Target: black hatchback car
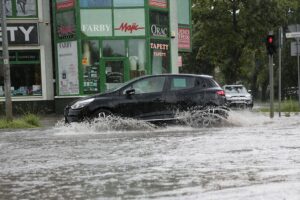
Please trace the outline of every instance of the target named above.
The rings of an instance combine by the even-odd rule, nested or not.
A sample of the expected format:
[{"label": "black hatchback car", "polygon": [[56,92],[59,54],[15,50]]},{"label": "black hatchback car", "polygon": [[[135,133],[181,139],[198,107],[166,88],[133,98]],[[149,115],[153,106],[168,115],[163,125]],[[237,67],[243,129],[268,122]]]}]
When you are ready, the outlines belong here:
[{"label": "black hatchback car", "polygon": [[178,111],[185,111],[192,107],[217,106],[221,106],[225,105],[225,94],[223,90],[211,76],[203,75],[181,74],[163,74],[161,75],[152,75],[140,77],[124,83],[117,88],[103,93],[78,99],[69,105],[67,105],[64,111],[65,121],[68,122],[79,122],[87,119],[92,119],[99,116],[114,115],[150,121],[162,121],[174,119]]}]

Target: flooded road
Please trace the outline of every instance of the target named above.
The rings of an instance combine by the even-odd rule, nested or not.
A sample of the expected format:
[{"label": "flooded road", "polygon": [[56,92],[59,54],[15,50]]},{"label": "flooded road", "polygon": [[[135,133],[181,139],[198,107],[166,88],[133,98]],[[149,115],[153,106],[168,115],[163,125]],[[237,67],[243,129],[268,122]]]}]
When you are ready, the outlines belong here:
[{"label": "flooded road", "polygon": [[135,121],[116,121],[91,124],[74,124],[66,127],[59,122],[54,128],[28,130],[15,132],[9,131],[0,133],[0,199],[168,199],[251,200],[258,199],[279,200],[300,200],[300,115],[271,119],[261,114],[248,112],[232,112],[226,125],[213,128],[194,128],[186,126],[173,126],[157,128]]}]

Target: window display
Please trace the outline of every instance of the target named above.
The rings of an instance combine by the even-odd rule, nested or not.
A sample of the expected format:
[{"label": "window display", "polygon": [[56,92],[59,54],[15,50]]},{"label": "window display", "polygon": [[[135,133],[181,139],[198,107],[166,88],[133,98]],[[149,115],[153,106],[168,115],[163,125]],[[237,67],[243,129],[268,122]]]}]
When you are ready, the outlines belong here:
[{"label": "window display", "polygon": [[130,72],[130,77],[132,78],[140,76],[145,74],[146,60],[146,53],[145,40],[143,39],[132,39],[128,41],[129,50],[129,54]]},{"label": "window display", "polygon": [[[40,55],[40,50],[29,50],[27,51],[10,51],[10,58],[11,64],[10,62],[11,80],[11,96],[41,96],[42,94],[41,76]],[[0,73],[0,96],[4,96],[4,75],[3,68],[1,68]],[[2,59],[2,51],[0,56]]]},{"label": "window display", "polygon": [[170,73],[170,68],[169,66],[170,64],[170,56],[169,41],[163,40],[151,40],[150,45],[151,50],[152,70],[152,74]]},{"label": "window display", "polygon": [[37,5],[36,0],[16,0],[16,6],[17,16],[37,16]]},{"label": "window display", "polygon": [[125,45],[125,41],[123,40],[104,40],[103,43],[103,56],[106,57],[125,57],[126,55]]},{"label": "window display", "polygon": [[84,93],[87,94],[91,93],[95,93],[99,91],[99,75],[98,71],[99,67],[99,42],[96,40],[92,40],[90,41],[82,41],[82,59],[83,75],[83,79]]}]

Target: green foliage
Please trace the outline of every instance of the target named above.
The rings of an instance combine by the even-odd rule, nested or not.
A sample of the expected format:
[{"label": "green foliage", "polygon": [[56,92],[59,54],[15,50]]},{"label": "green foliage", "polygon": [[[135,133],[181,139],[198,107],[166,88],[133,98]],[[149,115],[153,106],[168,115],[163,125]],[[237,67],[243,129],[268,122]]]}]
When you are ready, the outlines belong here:
[{"label": "green foliage", "polygon": [[[265,38],[269,31],[273,30],[276,35],[280,26],[285,29],[290,23],[300,23],[300,0],[216,0],[193,0],[192,16],[193,24],[193,46],[192,53],[186,56],[185,62],[186,64],[181,71],[195,73],[205,73],[217,76],[219,83],[226,84],[241,82],[253,91],[255,97],[259,87],[263,96],[266,94],[268,83],[268,59],[265,47]],[[287,62],[283,64],[283,74],[292,77],[286,85],[288,86],[297,85],[295,73],[291,73],[292,68],[294,72],[294,61],[289,58],[289,47],[285,46]],[[275,54],[275,64],[278,59]],[[278,65],[274,65],[276,71]]]},{"label": "green foliage", "polygon": [[31,128],[35,128],[40,126],[40,122],[38,117],[36,115],[32,114],[27,114],[22,117],[18,119],[14,119],[13,121],[9,121],[5,119],[0,119],[0,129],[16,129]]},{"label": "green foliage", "polygon": [[[300,112],[300,109],[299,102],[294,100],[286,100],[281,103],[280,110],[282,112],[288,113],[293,112]],[[263,112],[269,112],[270,110],[271,109],[264,107],[266,108],[262,108],[258,111]],[[275,112],[279,112],[279,110],[278,103],[276,103],[274,108]]]}]

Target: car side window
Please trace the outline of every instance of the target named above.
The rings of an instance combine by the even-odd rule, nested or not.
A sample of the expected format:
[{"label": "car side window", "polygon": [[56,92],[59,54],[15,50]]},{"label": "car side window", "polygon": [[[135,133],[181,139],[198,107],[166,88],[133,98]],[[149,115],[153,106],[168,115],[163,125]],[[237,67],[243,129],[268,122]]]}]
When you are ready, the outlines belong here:
[{"label": "car side window", "polygon": [[193,77],[173,77],[171,80],[171,87],[170,89],[171,91],[178,90],[193,88],[195,85],[195,78]]},{"label": "car side window", "polygon": [[132,84],[130,88],[125,89],[125,91],[128,89],[133,89],[135,90],[135,94],[153,93],[158,92],[162,92],[165,82],[166,77],[149,77],[151,78],[146,78],[138,81]]}]

